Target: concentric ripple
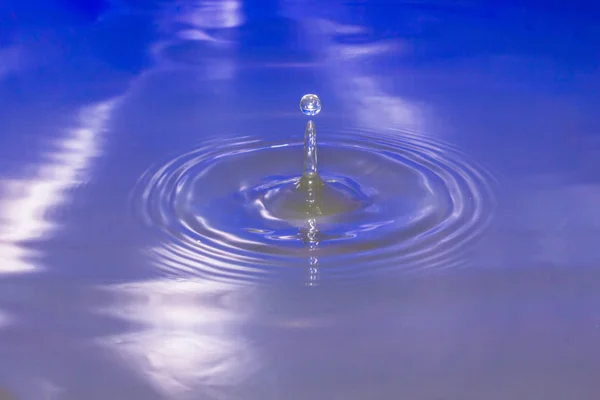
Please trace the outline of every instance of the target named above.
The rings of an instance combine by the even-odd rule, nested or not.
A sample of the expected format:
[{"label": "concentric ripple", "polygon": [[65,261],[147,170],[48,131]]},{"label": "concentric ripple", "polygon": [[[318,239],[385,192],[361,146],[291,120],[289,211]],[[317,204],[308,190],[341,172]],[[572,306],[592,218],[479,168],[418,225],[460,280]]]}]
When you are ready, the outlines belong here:
[{"label": "concentric ripple", "polygon": [[494,178],[450,145],[415,134],[395,131],[373,132],[358,129],[344,132],[327,131],[319,145],[319,163],[320,173],[328,188],[325,212],[315,217],[296,212],[288,207],[302,170],[302,143],[289,144],[250,137],[210,142],[146,172],[139,181],[132,195],[132,210],[159,235],[151,255],[158,267],[176,275],[193,274],[213,279],[247,281],[310,273],[311,277],[342,279],[383,271],[428,271],[460,265],[469,244],[480,235],[492,216],[493,200],[490,184]]}]

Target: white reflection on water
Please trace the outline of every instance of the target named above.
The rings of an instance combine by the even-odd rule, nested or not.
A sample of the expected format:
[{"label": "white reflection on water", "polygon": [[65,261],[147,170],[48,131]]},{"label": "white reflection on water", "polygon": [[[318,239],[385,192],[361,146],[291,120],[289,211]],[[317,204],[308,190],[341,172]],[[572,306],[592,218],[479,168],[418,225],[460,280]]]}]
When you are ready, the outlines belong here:
[{"label": "white reflection on water", "polygon": [[185,40],[204,41],[215,42],[219,41],[217,39],[203,31],[196,29],[186,29],[188,30],[183,30],[179,32],[179,37]]},{"label": "white reflection on water", "polygon": [[407,127],[419,127],[422,123],[417,107],[406,100],[396,97],[388,95],[379,88],[379,84],[374,78],[366,76],[359,76],[352,79],[348,84],[353,92],[358,93],[357,100],[360,104],[357,108],[357,116],[361,123],[372,126],[379,126],[382,121],[386,121],[390,124]]},{"label": "white reflection on water", "polygon": [[68,130],[67,136],[54,141],[56,147],[35,169],[31,177],[13,179],[3,179],[0,183],[2,194],[0,201],[0,260],[0,273],[20,273],[31,272],[39,268],[31,258],[34,253],[28,248],[23,247],[23,242],[44,238],[58,226],[46,215],[51,209],[64,203],[66,190],[86,180],[91,161],[99,152],[100,135],[105,128],[106,122],[114,105],[113,100],[81,109],[78,125]]},{"label": "white reflection on water", "polygon": [[0,311],[0,329],[6,326],[10,323],[10,319],[8,315],[1,310]]},{"label": "white reflection on water", "polygon": [[188,2],[190,1],[176,2],[179,6],[183,7],[179,21],[188,23],[195,26],[203,28],[231,28],[239,26],[244,23],[244,16],[242,10],[242,3],[238,0],[217,0],[213,1],[202,1]]},{"label": "white reflection on water", "polygon": [[[235,42],[218,38],[214,34],[215,30],[232,28],[243,24],[244,17],[240,1],[208,1],[178,2],[166,5],[159,18],[165,38],[151,45],[150,51],[155,61],[154,71],[193,70],[197,72],[204,90],[205,81],[226,81],[235,78],[237,66],[231,54],[236,47]],[[195,46],[184,46],[194,42]]]},{"label": "white reflection on water", "polygon": [[350,25],[338,23],[334,21],[324,19],[319,21],[320,26],[323,30],[329,34],[338,35],[348,35],[366,33],[366,28],[356,25]]},{"label": "white reflection on water", "polygon": [[219,398],[224,393],[237,390],[251,380],[260,368],[260,361],[253,347],[241,333],[240,324],[252,317],[253,295],[248,287],[233,287],[214,282],[183,280],[160,280],[111,286],[107,289],[119,299],[119,304],[100,311],[143,327],[141,330],[115,335],[101,340],[100,344],[119,355],[128,366],[168,398],[180,398],[192,393],[197,396],[201,393],[204,397],[195,398]]},{"label": "white reflection on water", "polygon": [[[326,58],[325,65],[329,66],[330,81],[333,85],[334,89],[352,110],[359,123],[364,126],[380,126],[385,125],[422,130],[424,120],[421,106],[401,97],[389,95],[384,88],[386,83],[369,72],[369,65],[378,62],[375,57],[397,55],[405,51],[405,43],[399,39],[350,43],[344,43],[338,40],[347,36],[359,35],[366,31],[359,26],[345,25],[329,20],[318,20],[319,34],[327,39],[321,41],[326,44],[323,53]],[[401,71],[398,67],[394,82],[402,80]]]}]

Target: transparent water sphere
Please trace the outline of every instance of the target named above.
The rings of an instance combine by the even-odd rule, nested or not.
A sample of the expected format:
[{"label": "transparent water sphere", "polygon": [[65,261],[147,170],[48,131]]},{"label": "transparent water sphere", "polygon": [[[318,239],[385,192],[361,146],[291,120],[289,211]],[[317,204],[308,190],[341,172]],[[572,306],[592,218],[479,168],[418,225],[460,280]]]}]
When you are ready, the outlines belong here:
[{"label": "transparent water sphere", "polygon": [[307,94],[302,97],[300,104],[300,108],[302,112],[306,115],[311,116],[317,115],[321,110],[321,102],[318,96],[314,94]]}]

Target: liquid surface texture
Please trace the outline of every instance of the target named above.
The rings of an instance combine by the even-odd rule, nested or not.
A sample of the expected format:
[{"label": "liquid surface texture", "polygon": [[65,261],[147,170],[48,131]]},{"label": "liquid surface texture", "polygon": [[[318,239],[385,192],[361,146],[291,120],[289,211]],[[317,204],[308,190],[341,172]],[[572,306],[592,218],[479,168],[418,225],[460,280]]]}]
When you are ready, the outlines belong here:
[{"label": "liquid surface texture", "polygon": [[8,0],[0,4],[0,397],[21,400],[306,400],[507,400],[599,400],[600,359],[600,214],[600,146],[599,13],[585,2],[382,1],[212,1],[50,0],[42,2]]}]

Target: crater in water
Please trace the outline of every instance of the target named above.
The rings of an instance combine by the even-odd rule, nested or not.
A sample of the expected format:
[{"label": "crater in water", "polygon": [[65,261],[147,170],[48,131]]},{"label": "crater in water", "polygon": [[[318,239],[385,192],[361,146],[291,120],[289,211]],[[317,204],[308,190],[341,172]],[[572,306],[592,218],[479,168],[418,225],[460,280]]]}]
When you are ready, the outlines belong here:
[{"label": "crater in water", "polygon": [[139,181],[132,195],[133,211],[157,233],[157,242],[151,250],[156,266],[176,275],[190,274],[214,279],[243,281],[302,276],[312,282],[321,279],[345,279],[383,271],[427,271],[456,266],[463,260],[464,252],[487,224],[492,214],[492,196],[488,183],[491,179],[483,169],[469,161],[453,147],[417,134],[390,130],[376,132],[360,129],[321,132],[319,143],[319,176],[323,184],[316,193],[319,209],[307,208],[305,192],[298,189],[302,184],[303,144],[252,137],[212,141],[150,169]]}]

